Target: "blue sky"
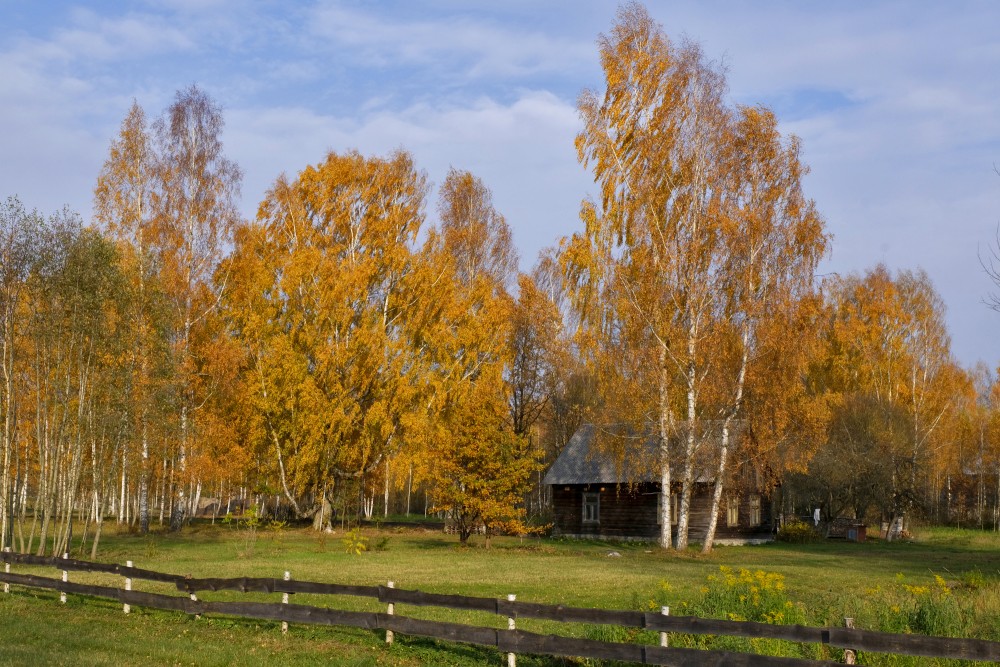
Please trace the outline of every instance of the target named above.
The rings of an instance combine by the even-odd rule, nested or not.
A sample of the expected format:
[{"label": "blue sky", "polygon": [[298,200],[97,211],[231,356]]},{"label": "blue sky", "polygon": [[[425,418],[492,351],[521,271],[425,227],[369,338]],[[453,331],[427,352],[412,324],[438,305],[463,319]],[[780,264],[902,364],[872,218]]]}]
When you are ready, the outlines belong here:
[{"label": "blue sky", "polygon": [[[250,218],[269,184],[282,172],[293,174],[331,151],[352,148],[379,155],[400,147],[410,150],[433,183],[441,183],[449,166],[474,171],[493,190],[495,203],[511,224],[525,269],[532,265],[540,249],[577,230],[579,201],[593,190],[591,177],[577,164],[572,140],[580,125],[574,103],[581,89],[603,84],[594,40],[613,25],[616,4],[592,0],[537,2],[303,2],[200,0],[110,3],[0,2],[0,196],[17,194],[25,204],[48,213],[66,205],[90,217],[93,182],[133,97],[154,117],[168,105],[177,89],[197,82],[224,107],[226,153],[245,170],[242,210]],[[882,260],[893,268],[925,268],[946,301],[954,351],[963,364],[1000,362],[1000,316],[981,304],[991,286],[977,261],[977,247],[994,240],[1000,217],[1000,121],[1000,2],[697,2],[666,0],[646,3],[671,37],[689,36],[727,67],[732,102],[770,104],[781,117],[783,131],[802,137],[804,159],[813,168],[805,183],[836,238],[823,272],[861,271]],[[427,210],[433,221],[436,196],[432,193]]]}]

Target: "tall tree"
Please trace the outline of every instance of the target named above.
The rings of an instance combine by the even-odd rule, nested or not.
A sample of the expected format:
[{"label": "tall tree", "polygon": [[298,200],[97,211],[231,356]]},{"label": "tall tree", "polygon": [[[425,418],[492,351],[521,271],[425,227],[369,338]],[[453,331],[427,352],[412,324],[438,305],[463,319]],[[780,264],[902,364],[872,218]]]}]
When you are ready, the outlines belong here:
[{"label": "tall tree", "polygon": [[132,395],[134,429],[138,437],[141,460],[138,475],[139,527],[143,534],[148,533],[150,511],[149,500],[151,421],[151,404],[153,400],[154,375],[151,357],[156,347],[155,296],[156,265],[153,260],[153,250],[158,241],[152,226],[151,198],[154,186],[154,159],[144,111],[134,100],[116,138],[111,143],[108,156],[99,175],[94,195],[95,220],[123,245],[123,255],[135,296],[130,317],[134,339],[132,349],[134,371],[129,384]]},{"label": "tall tree", "polygon": [[944,322],[944,305],[924,271],[901,271],[894,278],[885,266],[879,265],[864,274],[831,278],[825,288],[831,312],[824,333],[827,347],[822,372],[828,390],[841,395],[865,395],[871,405],[880,406],[887,414],[903,412],[907,417],[907,450],[886,447],[890,466],[898,472],[892,478],[892,503],[884,509],[891,526],[904,517],[917,501],[919,487],[928,469],[929,459],[943,446],[941,426],[955,407],[953,392],[957,391],[961,374],[951,357],[950,344]]},{"label": "tall tree", "polygon": [[382,159],[351,153],[330,153],[322,163],[305,168],[293,182],[280,177],[261,204],[257,221],[238,229],[234,252],[221,271],[233,277],[226,298],[228,318],[246,356],[244,382],[258,419],[251,429],[276,474],[286,497],[299,515],[318,515],[335,485],[373,473],[400,446],[410,422],[426,403],[426,323],[437,307],[434,277],[412,249],[423,221],[425,177],[416,170],[409,155],[401,151]]},{"label": "tall tree", "polygon": [[190,509],[188,505],[199,481],[187,477],[187,460],[196,439],[193,424],[194,413],[205,398],[196,395],[197,351],[193,346],[194,330],[217,306],[228,281],[214,280],[216,270],[239,219],[237,207],[242,174],[238,166],[224,156],[221,138],[223,119],[221,108],[200,88],[193,86],[177,92],[174,102],[153,125],[156,150],[152,204],[156,238],[156,257],[159,263],[163,284],[173,310],[173,344],[179,376],[177,389],[179,410],[177,465],[179,474],[171,526],[177,529]]},{"label": "tall tree", "polygon": [[510,390],[510,419],[514,432],[520,436],[529,436],[532,427],[541,416],[549,400],[553,378],[553,365],[562,336],[561,320],[556,305],[538,285],[532,276],[522,274],[518,279],[518,295],[512,316],[510,345],[511,363],[507,377]]},{"label": "tall tree", "polygon": [[[30,333],[25,343],[31,360],[23,369],[33,402],[31,412],[25,414],[37,460],[35,487],[35,520],[40,520],[38,554],[49,548],[45,542],[51,533],[51,554],[70,551],[74,514],[85,487],[84,470],[99,430],[110,428],[118,432],[124,420],[121,384],[126,366],[123,338],[124,322],[128,298],[114,245],[91,228],[82,228],[78,216],[65,211],[50,218],[43,230],[37,249],[38,259],[31,276]],[[107,471],[106,458],[91,463]]]},{"label": "tall tree", "polygon": [[[581,162],[592,169],[600,191],[600,202],[584,202],[581,215],[586,230],[563,242],[562,261],[583,327],[578,342],[591,353],[603,378],[603,395],[629,395],[629,402],[612,404],[618,416],[644,430],[652,423],[660,442],[658,462],[662,493],[670,494],[675,459],[681,466],[681,497],[676,548],[686,549],[697,453],[705,447],[705,420],[720,420],[724,446],[718,454],[716,504],[725,480],[729,433],[742,407],[749,366],[756,356],[758,323],[783,294],[806,290],[826,240],[819,217],[801,193],[797,140],[782,141],[771,112],[757,107],[732,110],[724,103],[725,79],[720,67],[708,62],[695,43],[673,44],[640,4],[621,7],[612,32],[598,39],[606,86],[603,94],[585,90],[578,104],[585,127],[575,140]],[[660,546],[670,548],[671,502],[662,502]],[[678,452],[672,452],[671,441],[679,442]]]},{"label": "tall tree", "polygon": [[[726,179],[722,204],[725,212],[720,231],[724,256],[722,267],[726,275],[722,293],[713,297],[724,302],[722,313],[733,332],[735,362],[722,380],[727,389],[720,398],[721,438],[712,503],[703,551],[708,552],[712,547],[726,476],[731,433],[735,419],[747,416],[744,409],[747,381],[756,367],[769,365],[772,372],[776,370],[775,360],[763,356],[776,332],[767,321],[794,319],[796,312],[809,301],[814,288],[813,275],[826,247],[827,237],[813,203],[802,196],[801,181],[807,170],[799,158],[799,139],[783,140],[777,128],[777,119],[770,110],[758,107],[740,107],[726,135]],[[773,385],[760,388],[760,393],[783,390]],[[787,344],[788,328],[781,335],[783,344]],[[754,374],[758,380],[766,380],[766,375]],[[787,362],[796,357],[789,352]],[[778,357],[779,364],[787,358]]]},{"label": "tall tree", "polygon": [[430,475],[436,508],[449,512],[464,544],[476,528],[484,527],[488,539],[500,530],[524,530],[523,496],[535,470],[535,459],[524,433],[517,433],[508,418],[510,399],[504,377],[513,365],[511,338],[514,303],[506,289],[516,272],[517,259],[507,222],[493,207],[490,191],[471,173],[452,169],[441,188],[440,230],[427,241],[433,266],[440,267],[446,289],[442,295],[443,308],[432,350],[436,368],[437,406],[429,450]]},{"label": "tall tree", "polygon": [[24,303],[28,278],[37,260],[38,236],[42,222],[41,218],[36,212],[28,212],[17,198],[11,197],[0,205],[0,374],[0,406],[2,459],[0,473],[0,546],[10,546],[13,526],[14,500],[12,469],[17,437],[19,392],[16,375],[18,341],[24,334],[25,318],[17,316]]}]

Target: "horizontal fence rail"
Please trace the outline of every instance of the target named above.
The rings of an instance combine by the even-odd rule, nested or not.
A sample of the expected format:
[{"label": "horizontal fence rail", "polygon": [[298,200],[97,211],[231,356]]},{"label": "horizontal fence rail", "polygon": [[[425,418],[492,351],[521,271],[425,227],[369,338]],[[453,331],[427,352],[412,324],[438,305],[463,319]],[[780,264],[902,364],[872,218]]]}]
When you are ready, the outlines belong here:
[{"label": "horizontal fence rail", "polygon": [[826,645],[847,650],[879,652],[913,656],[992,661],[1000,661],[1000,643],[984,640],[883,633],[849,628],[798,626],[665,615],[658,612],[588,609],[493,598],[434,593],[383,586],[346,585],[275,578],[194,578],[119,565],[5,552],[0,552],[0,561],[10,564],[49,566],[65,571],[106,572],[127,578],[173,584],[188,597],[167,595],[80,583],[34,575],[0,572],[0,583],[113,599],[126,605],[182,612],[192,615],[219,614],[292,623],[351,627],[392,632],[496,648],[505,654],[526,653],[627,661],[655,665],[746,665],[783,665],[799,667],[837,664],[832,662],[682,648],[601,641],[411,618],[393,613],[360,612],[285,603],[203,601],[195,598],[197,591],[222,591],[359,596],[375,599],[388,605],[403,604],[492,613],[512,619],[527,618],[570,623],[600,624],[674,633],[764,638]]}]

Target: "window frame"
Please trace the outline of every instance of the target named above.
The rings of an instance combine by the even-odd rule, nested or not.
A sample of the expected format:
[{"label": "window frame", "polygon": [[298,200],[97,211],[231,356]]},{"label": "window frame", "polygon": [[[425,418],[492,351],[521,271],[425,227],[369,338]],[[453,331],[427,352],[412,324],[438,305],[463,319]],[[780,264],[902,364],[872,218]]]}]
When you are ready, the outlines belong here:
[{"label": "window frame", "polygon": [[[679,523],[678,515],[679,513],[679,494],[675,493],[669,494],[671,505],[671,525],[676,527]],[[664,495],[661,493],[657,493],[656,524],[662,527],[662,516],[663,504],[662,506]]]},{"label": "window frame", "polygon": [[749,522],[751,526],[759,526],[762,524],[761,501],[761,497],[758,493],[750,496],[749,501]]},{"label": "window frame", "polygon": [[730,528],[739,526],[739,511],[740,499],[736,496],[731,496],[727,498],[726,513],[727,511],[727,521],[726,525]]},{"label": "window frame", "polygon": [[[583,525],[599,525],[600,521],[600,492],[584,491],[582,494],[582,513],[581,520]],[[593,508],[593,518],[588,518],[588,508]]]}]

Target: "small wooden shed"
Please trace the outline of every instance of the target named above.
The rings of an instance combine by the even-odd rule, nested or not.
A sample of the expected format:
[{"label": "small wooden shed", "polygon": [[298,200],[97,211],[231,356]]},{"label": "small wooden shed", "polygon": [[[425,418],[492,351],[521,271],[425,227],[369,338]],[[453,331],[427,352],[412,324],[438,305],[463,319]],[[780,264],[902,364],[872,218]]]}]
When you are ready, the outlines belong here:
[{"label": "small wooden shed", "polygon": [[[629,447],[632,456],[619,461],[596,445],[598,430],[593,424],[586,424],[577,431],[546,474],[544,484],[550,486],[554,517],[553,534],[557,536],[606,539],[654,541],[660,537],[660,504],[663,500],[658,472],[648,463],[657,461],[657,443],[653,437],[636,437]],[[744,478],[720,504],[715,544],[741,544],[765,542],[773,539],[773,521],[770,489],[762,489],[756,484],[746,484]],[[704,539],[708,525],[714,481],[703,474],[696,480],[691,502],[689,541],[698,543]],[[672,534],[676,536],[681,484],[674,481],[669,497],[671,502]]]}]

